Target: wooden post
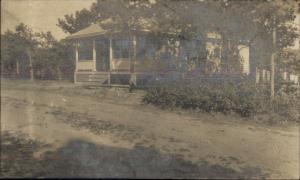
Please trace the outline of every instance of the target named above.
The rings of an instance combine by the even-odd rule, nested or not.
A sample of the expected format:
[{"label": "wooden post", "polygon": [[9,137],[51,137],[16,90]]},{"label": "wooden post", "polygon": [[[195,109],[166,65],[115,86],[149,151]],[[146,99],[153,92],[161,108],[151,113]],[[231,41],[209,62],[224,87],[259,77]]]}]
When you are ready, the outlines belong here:
[{"label": "wooden post", "polygon": [[93,71],[96,71],[96,50],[95,39],[93,39]]}]

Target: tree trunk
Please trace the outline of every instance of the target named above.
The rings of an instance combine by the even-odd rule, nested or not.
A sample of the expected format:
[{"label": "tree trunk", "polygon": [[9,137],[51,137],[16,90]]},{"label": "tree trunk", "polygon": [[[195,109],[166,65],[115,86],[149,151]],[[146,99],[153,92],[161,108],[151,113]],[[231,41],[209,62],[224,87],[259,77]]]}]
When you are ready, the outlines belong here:
[{"label": "tree trunk", "polygon": [[19,77],[20,73],[20,67],[18,59],[16,62],[16,76]]},{"label": "tree trunk", "polygon": [[221,52],[221,62],[220,64],[221,68],[221,72],[226,74],[227,73],[229,72],[229,65],[230,49],[230,43],[231,43],[227,36],[226,37],[226,32],[222,31],[217,32],[221,35],[221,46],[220,44]]},{"label": "tree trunk", "polygon": [[29,50],[26,52],[28,53],[29,63],[30,79],[32,82],[34,79],[34,75],[33,64],[32,60],[31,51]]},{"label": "tree trunk", "polygon": [[271,100],[275,99],[274,98],[275,92],[275,61],[276,51],[275,53],[276,49],[276,32],[275,21],[276,21],[274,16],[274,22],[273,35],[272,39],[273,37],[273,50],[271,60],[271,71],[270,86],[271,90],[270,92]]},{"label": "tree trunk", "polygon": [[62,73],[59,67],[57,65],[57,70],[58,80],[61,81],[62,79]]},{"label": "tree trunk", "polygon": [[271,90],[270,93],[271,99],[273,99],[275,94],[275,89],[274,91],[275,87],[274,89],[275,85],[275,52],[273,52],[271,58],[271,71],[270,86]]},{"label": "tree trunk", "polygon": [[4,65],[3,60],[1,63],[0,61],[1,65],[1,77],[3,77],[4,71]]}]

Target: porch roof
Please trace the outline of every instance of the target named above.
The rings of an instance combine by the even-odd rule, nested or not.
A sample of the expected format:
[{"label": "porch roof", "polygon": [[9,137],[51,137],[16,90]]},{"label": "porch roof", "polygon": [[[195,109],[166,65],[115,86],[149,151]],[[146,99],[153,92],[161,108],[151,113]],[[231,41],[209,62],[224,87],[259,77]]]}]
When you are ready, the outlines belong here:
[{"label": "porch roof", "polygon": [[103,35],[103,34],[107,33],[107,30],[105,30],[98,24],[92,24],[92,25],[77,32],[72,34],[65,39],[76,39],[80,38],[91,37],[99,35]]},{"label": "porch roof", "polygon": [[[91,37],[108,34],[113,34],[123,32],[120,30],[114,29],[114,31],[111,27],[111,25],[117,25],[117,22],[116,22],[111,19],[108,19],[106,20],[100,24],[99,23],[93,24],[81,30],[66,37],[67,40],[75,39]],[[159,32],[159,27],[155,26],[151,20],[144,19],[140,19],[137,24],[139,25],[138,29],[132,29],[132,31],[139,32],[149,33],[150,32]],[[166,32],[163,34],[174,35],[175,35],[175,29],[174,32]],[[103,28],[103,27],[107,27],[108,28]]]}]

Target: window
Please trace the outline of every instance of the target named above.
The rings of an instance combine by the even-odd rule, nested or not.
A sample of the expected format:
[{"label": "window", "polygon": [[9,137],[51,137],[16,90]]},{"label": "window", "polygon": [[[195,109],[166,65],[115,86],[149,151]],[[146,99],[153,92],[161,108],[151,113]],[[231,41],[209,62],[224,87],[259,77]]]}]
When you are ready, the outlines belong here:
[{"label": "window", "polygon": [[221,58],[221,51],[220,47],[215,47],[214,52],[214,56],[217,58]]},{"label": "window", "polygon": [[142,60],[147,59],[153,59],[155,55],[155,48],[153,42],[148,38],[144,36],[140,37],[138,37],[137,40],[137,58]]},{"label": "window", "polygon": [[93,60],[93,41],[91,40],[81,40],[79,43],[78,52],[79,60]]},{"label": "window", "polygon": [[166,61],[171,59],[171,53],[167,47],[165,46],[161,51],[159,55],[160,59],[161,60],[162,60]]},{"label": "window", "polygon": [[201,57],[201,56],[204,52],[202,42],[199,40],[190,40],[192,41],[187,41],[185,44],[184,48],[186,49],[184,49],[186,56],[188,56],[190,58],[196,58]]},{"label": "window", "polygon": [[129,38],[125,38],[123,39],[114,39],[113,42],[113,57],[117,59],[120,58],[129,58],[130,44]]},{"label": "window", "polygon": [[140,59],[144,59],[146,54],[146,38],[144,37],[141,37],[137,38],[137,58]]}]

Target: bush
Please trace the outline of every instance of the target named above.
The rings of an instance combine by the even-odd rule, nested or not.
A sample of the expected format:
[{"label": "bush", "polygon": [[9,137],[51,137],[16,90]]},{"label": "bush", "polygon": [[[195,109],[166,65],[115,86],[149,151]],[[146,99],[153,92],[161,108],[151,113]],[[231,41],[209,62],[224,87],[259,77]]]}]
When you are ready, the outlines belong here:
[{"label": "bush", "polygon": [[201,79],[203,80],[181,81],[183,80],[171,81],[162,81],[154,83],[146,90],[146,94],[143,98],[143,102],[147,104],[152,104],[162,108],[171,108],[196,109],[201,111],[208,112],[236,113],[243,117],[247,117],[260,114],[276,114],[280,116],[282,120],[291,120],[300,122],[300,115],[299,111],[300,107],[300,98],[295,94],[288,94],[284,92],[279,92],[274,101],[270,102],[268,87],[263,87],[257,86],[252,82],[245,79],[236,80],[214,79]]},{"label": "bush", "polygon": [[283,91],[279,91],[277,96],[272,104],[272,108],[274,112],[275,112],[279,115],[285,118],[285,120],[290,120],[298,122],[300,122],[300,98],[299,93],[298,95],[296,91],[288,92],[287,93],[286,89],[281,90]]},{"label": "bush", "polygon": [[171,82],[163,81],[153,84],[153,86],[147,89],[147,93],[143,99],[144,103],[157,105],[162,108],[173,108],[177,107],[185,109],[198,109],[207,112],[219,112],[226,113],[235,112],[243,116],[249,116],[263,110],[266,97],[262,96],[263,92],[247,81],[248,82],[239,82],[227,80],[205,80],[189,81],[173,81]]}]

